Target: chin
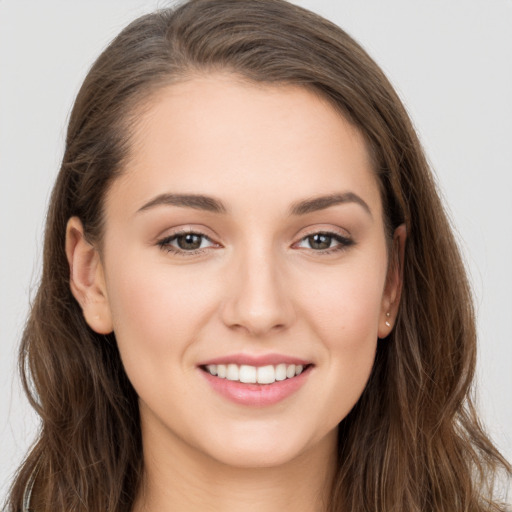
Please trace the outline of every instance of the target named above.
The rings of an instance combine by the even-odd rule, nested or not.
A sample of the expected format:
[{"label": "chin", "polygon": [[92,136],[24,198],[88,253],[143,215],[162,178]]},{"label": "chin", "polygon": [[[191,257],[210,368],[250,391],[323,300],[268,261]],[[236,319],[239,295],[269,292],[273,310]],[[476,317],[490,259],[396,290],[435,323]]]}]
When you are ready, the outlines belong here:
[{"label": "chin", "polygon": [[230,435],[225,437],[219,445],[213,442],[209,443],[208,450],[210,457],[223,464],[238,468],[268,468],[282,466],[300,459],[319,445],[324,444],[327,450],[334,452],[337,440],[336,428],[332,434],[329,433],[319,439],[306,433],[301,433],[289,427],[277,433],[270,430],[261,429],[257,432],[252,432],[249,428],[242,436]]},{"label": "chin", "polygon": [[228,466],[241,469],[250,469],[280,467],[290,463],[300,456],[301,452],[298,450],[282,450],[278,451],[270,449],[269,450],[261,449],[257,450],[244,447],[232,447],[221,454],[212,454],[217,461]]}]

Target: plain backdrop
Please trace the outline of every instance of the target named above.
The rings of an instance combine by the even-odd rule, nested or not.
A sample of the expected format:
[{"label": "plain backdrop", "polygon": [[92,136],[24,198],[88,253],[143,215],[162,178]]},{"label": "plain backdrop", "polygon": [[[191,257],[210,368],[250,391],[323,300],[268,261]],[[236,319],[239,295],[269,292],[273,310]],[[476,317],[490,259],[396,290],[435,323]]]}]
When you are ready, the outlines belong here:
[{"label": "plain backdrop", "polygon": [[[387,73],[409,111],[425,147],[456,229],[474,286],[480,338],[478,377],[478,396],[484,422],[507,458],[512,459],[512,292],[512,0],[385,0],[296,0],[298,4],[314,10],[340,25],[363,45]],[[19,388],[16,366],[17,345],[40,272],[42,231],[48,197],[62,154],[66,123],[75,94],[90,65],[104,47],[130,20],[167,3],[163,1],[119,0],[0,0],[0,502],[14,471],[34,436],[38,422]]]}]

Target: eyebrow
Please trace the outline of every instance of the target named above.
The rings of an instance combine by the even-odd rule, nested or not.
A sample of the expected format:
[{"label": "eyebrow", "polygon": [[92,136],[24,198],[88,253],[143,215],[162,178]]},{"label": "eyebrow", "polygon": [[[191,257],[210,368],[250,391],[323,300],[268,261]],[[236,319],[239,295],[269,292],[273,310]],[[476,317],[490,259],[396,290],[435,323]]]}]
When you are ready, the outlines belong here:
[{"label": "eyebrow", "polygon": [[313,212],[318,211],[341,204],[351,203],[355,203],[359,205],[372,217],[372,213],[370,208],[366,202],[359,196],[351,192],[346,192],[346,193],[326,195],[304,200],[293,204],[291,208],[291,215],[302,215]]},{"label": "eyebrow", "polygon": [[[157,196],[139,208],[137,212],[145,211],[160,206],[174,206],[183,207],[218,213],[227,213],[227,209],[221,201],[212,197],[198,194],[181,194],[165,193]],[[359,196],[351,192],[346,193],[325,195],[316,197],[293,203],[290,209],[290,215],[298,216],[322,210],[341,204],[354,203],[358,204],[372,217],[372,213],[367,203]]]},{"label": "eyebrow", "polygon": [[203,195],[191,194],[173,194],[167,193],[165,194],[161,194],[151,200],[140,208],[139,207],[138,213],[161,205],[184,207],[207,211],[215,213],[225,213],[228,211],[221,201],[211,197]]}]

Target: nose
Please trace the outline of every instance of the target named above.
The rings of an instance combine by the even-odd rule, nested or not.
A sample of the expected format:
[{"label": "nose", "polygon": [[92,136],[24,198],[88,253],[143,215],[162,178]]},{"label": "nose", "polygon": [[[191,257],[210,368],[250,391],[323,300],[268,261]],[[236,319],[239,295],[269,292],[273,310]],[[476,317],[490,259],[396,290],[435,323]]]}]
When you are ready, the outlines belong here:
[{"label": "nose", "polygon": [[286,271],[269,249],[265,251],[246,251],[245,255],[239,258],[231,265],[227,282],[227,298],[223,305],[222,312],[222,318],[225,325],[232,329],[243,331],[255,337],[262,337],[272,332],[287,329],[292,323],[295,317],[291,292],[286,279]]}]

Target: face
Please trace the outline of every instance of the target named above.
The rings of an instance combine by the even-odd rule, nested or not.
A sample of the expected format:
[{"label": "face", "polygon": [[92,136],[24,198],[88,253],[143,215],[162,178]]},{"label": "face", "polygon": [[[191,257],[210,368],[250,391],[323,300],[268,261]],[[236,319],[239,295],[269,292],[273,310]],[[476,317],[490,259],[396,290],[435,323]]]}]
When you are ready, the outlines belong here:
[{"label": "face", "polygon": [[139,396],[144,442],[174,449],[186,446],[190,453],[235,466],[266,466],[282,464],[310,451],[336,444],[336,427],[359,399],[370,374],[379,337],[389,334],[387,311],[393,311],[398,289],[397,278],[390,274],[379,187],[362,136],[326,102],[302,88],[248,84],[230,75],[213,75],[174,84],[156,94],[135,131],[130,162],[107,194],[105,231],[101,256],[94,270],[95,312],[84,312],[91,326],[99,332],[114,330],[126,372]]}]

